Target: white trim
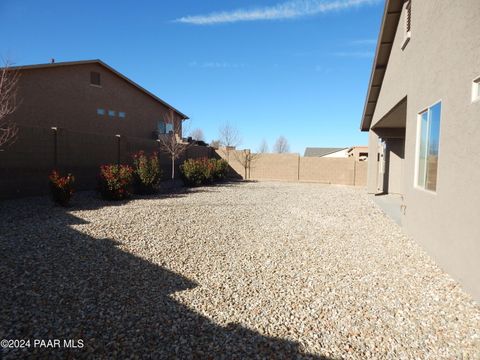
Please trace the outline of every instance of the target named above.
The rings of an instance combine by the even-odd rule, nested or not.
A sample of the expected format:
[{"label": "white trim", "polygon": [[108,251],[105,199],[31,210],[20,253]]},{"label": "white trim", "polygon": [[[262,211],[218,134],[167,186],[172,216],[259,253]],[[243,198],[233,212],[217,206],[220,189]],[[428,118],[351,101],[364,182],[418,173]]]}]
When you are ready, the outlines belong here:
[{"label": "white trim", "polygon": [[[440,160],[440,149],[441,127],[443,115],[444,106],[443,105],[443,100],[438,100],[424,109],[417,113],[416,145],[415,154],[414,185],[414,189],[422,191],[433,195],[437,195],[437,191],[430,190],[425,187],[421,187],[418,185],[419,167],[420,142],[421,130],[421,116],[432,108],[438,104],[441,104],[439,131],[438,157]],[[437,179],[436,188],[437,188],[439,176],[438,175],[439,171],[439,167],[437,163]],[[430,114],[428,118],[429,119],[428,123],[430,124]]]},{"label": "white trim", "polygon": [[480,102],[480,77],[478,77],[472,80],[472,86],[471,101],[472,103],[479,102]]},{"label": "white trim", "polygon": [[[403,41],[401,45],[401,49],[402,51],[405,49],[411,38],[412,13],[412,0],[406,0],[402,8],[402,12],[404,16],[404,20],[403,31],[404,37]],[[410,25],[408,24],[408,20],[410,20]],[[408,17],[410,13],[410,19],[408,18]]]},{"label": "white trim", "polygon": [[90,83],[89,85],[93,87],[100,88],[102,88],[102,86],[100,85]]}]

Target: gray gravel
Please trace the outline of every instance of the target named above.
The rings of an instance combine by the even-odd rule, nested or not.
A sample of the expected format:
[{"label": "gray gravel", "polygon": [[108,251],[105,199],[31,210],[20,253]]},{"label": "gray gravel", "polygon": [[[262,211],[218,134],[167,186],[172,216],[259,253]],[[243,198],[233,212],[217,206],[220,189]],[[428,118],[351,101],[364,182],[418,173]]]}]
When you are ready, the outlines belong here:
[{"label": "gray gravel", "polygon": [[0,339],[83,339],[83,349],[48,348],[4,349],[4,358],[26,357],[169,358],[230,358],[435,359],[480,359],[480,307],[412,241],[402,234],[401,229],[375,206],[362,189],[314,184],[262,183],[245,183],[195,189],[189,193],[138,199],[111,205],[88,193],[78,194],[72,207],[67,210],[52,206],[45,197],[0,202],[0,271],[3,281],[0,291]]}]

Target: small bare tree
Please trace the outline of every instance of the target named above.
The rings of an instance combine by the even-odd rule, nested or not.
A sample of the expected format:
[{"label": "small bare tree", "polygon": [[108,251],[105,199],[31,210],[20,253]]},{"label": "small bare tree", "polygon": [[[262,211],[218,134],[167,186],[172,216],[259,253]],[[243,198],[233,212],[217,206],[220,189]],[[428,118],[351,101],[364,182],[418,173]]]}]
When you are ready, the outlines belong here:
[{"label": "small bare tree", "polygon": [[0,69],[0,149],[3,147],[8,145],[15,141],[18,131],[16,124],[10,119],[9,115],[13,113],[16,109],[18,104],[17,101],[17,93],[19,77],[18,71],[11,68],[10,62],[6,61],[4,67]]},{"label": "small bare tree", "polygon": [[268,153],[269,151],[269,149],[267,141],[264,139],[263,139],[258,149],[258,153]]},{"label": "small bare tree", "polygon": [[257,153],[252,153],[249,149],[245,149],[241,151],[235,151],[234,154],[237,161],[241,164],[244,169],[244,179],[246,180],[250,178],[250,174],[251,168],[254,163],[258,158],[261,154]]},{"label": "small bare tree", "polygon": [[200,141],[204,141],[204,135],[203,131],[199,128],[195,128],[190,134],[193,140]]},{"label": "small bare tree", "polygon": [[182,133],[182,125],[181,120],[175,121],[175,116],[173,110],[169,109],[171,110],[165,115],[165,124],[171,124],[172,131],[167,134],[163,134],[159,135],[158,140],[160,146],[160,150],[164,153],[169,154],[171,161],[171,178],[173,182],[175,178],[175,163],[178,158],[186,151],[189,145],[188,143],[183,142],[181,137]]},{"label": "small bare tree", "polygon": [[285,153],[289,152],[289,145],[287,139],[283,136],[281,136],[277,138],[277,139],[274,146],[274,152],[279,153]]},{"label": "small bare tree", "polygon": [[227,123],[223,124],[219,129],[219,141],[221,145],[225,148],[224,151],[227,158],[227,163],[230,159],[230,151],[241,143],[241,137],[239,132],[237,128],[227,122]]},{"label": "small bare tree", "polygon": [[220,145],[220,141],[218,140],[213,140],[212,142],[211,140],[210,146],[214,148],[215,149],[219,149]]}]

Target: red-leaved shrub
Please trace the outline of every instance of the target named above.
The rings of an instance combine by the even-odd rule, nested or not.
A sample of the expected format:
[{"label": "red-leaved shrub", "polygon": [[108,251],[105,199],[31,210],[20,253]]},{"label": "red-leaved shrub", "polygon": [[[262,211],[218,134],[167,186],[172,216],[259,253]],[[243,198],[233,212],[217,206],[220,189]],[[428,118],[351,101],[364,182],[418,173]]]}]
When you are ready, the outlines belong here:
[{"label": "red-leaved shrub", "polygon": [[100,166],[99,187],[99,192],[104,199],[111,200],[121,200],[130,196],[130,191],[133,175],[133,168],[127,165],[119,165],[109,164]]},{"label": "red-leaved shrub", "polygon": [[53,170],[49,177],[49,182],[51,193],[52,198],[54,202],[62,206],[67,206],[74,192],[73,188],[74,178],[71,174],[65,176],[61,176],[59,172],[55,170]]}]

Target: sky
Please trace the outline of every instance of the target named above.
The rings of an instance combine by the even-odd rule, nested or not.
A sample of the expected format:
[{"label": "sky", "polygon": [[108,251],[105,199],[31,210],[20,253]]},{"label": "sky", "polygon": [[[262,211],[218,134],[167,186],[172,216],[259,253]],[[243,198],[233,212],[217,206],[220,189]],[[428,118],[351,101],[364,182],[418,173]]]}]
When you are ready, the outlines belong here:
[{"label": "sky", "polygon": [[45,63],[54,58],[57,62],[93,59],[100,59],[175,107],[190,117],[186,129],[203,129],[207,142],[218,138],[219,127],[227,123],[237,128],[241,136],[240,148],[256,150],[264,138],[272,151],[275,140],[281,135],[287,138],[291,151],[303,154],[305,147],[344,147],[367,144],[367,135],[359,130],[383,9],[383,0],[240,0],[236,1],[216,0],[207,1],[189,0],[162,1],[154,0],[134,1],[66,0],[0,0],[0,56],[8,58],[17,65]]}]

